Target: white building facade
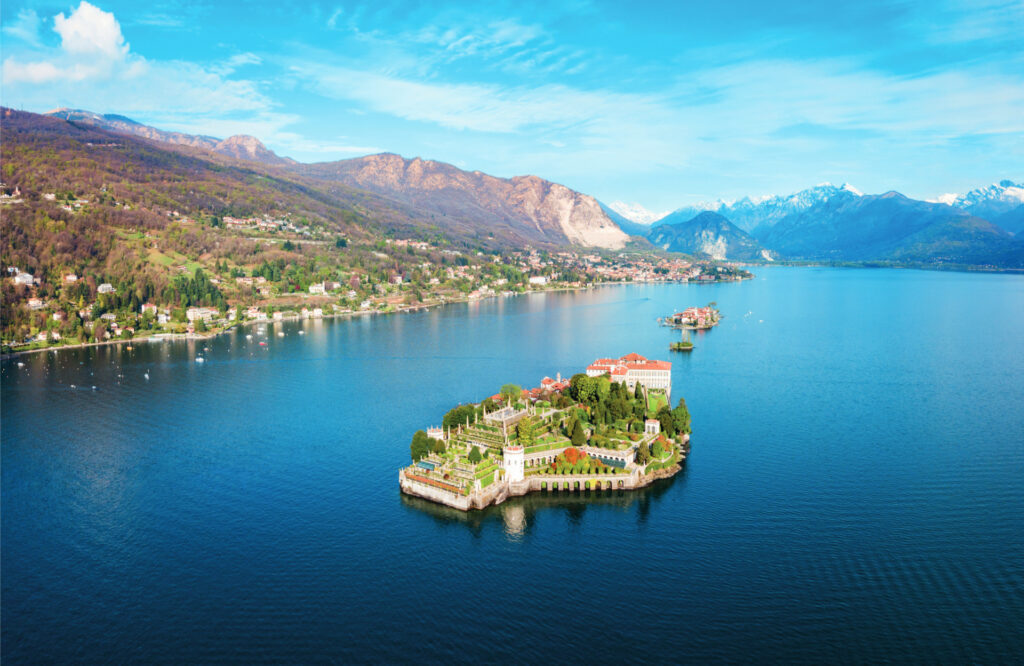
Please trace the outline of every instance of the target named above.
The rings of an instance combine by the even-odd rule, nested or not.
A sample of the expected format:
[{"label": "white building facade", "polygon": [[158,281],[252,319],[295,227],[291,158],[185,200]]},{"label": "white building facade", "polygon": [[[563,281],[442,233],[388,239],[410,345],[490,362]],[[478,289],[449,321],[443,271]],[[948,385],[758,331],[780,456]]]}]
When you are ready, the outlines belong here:
[{"label": "white building facade", "polygon": [[619,359],[598,359],[587,367],[586,374],[591,377],[595,377],[609,374],[614,382],[620,383],[624,381],[629,389],[635,389],[636,384],[640,384],[647,389],[665,390],[667,396],[671,399],[671,362],[654,360],[650,360],[636,353],[632,353]]}]

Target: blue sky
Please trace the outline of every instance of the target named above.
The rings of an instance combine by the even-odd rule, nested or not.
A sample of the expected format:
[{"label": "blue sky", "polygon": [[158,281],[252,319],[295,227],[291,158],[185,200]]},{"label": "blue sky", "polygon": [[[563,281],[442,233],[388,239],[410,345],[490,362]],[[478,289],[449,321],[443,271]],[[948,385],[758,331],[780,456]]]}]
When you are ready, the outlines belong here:
[{"label": "blue sky", "polygon": [[440,160],[502,176],[533,173],[610,201],[621,200],[663,211],[702,200],[789,193],[825,181],[850,183],[867,193],[897,189],[918,198],[963,191],[1003,178],[1021,179],[1024,162],[1024,2],[949,0],[845,3],[783,2],[543,2],[430,3],[410,2],[283,3],[279,2],[8,2],[2,6],[3,104],[38,112],[64,106],[125,115],[156,127],[217,136],[252,133],[278,153],[306,161],[334,160],[383,151]]}]

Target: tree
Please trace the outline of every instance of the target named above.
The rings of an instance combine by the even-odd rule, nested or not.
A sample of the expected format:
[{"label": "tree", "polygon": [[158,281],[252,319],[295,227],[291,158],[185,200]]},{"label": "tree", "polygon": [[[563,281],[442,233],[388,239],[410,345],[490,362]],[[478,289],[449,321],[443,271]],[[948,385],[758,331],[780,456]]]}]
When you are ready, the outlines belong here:
[{"label": "tree", "polygon": [[642,402],[645,400],[643,390],[643,385],[638,382],[635,387],[635,396],[634,394],[635,399]]},{"label": "tree", "polygon": [[418,461],[429,453],[431,447],[430,440],[425,431],[419,430],[414,433],[410,446],[411,456],[413,461]]},{"label": "tree", "polygon": [[588,402],[595,394],[595,385],[592,379],[583,373],[579,373],[570,378],[570,383],[569,392],[571,397],[578,402]]},{"label": "tree", "polygon": [[522,390],[520,386],[510,383],[502,386],[500,392],[500,394],[506,398],[506,404],[513,404],[521,395]]},{"label": "tree", "polygon": [[536,437],[536,423],[534,418],[530,416],[526,416],[517,423],[516,427],[517,435],[519,443],[525,447],[530,447],[535,443]]},{"label": "tree", "polygon": [[638,465],[646,465],[650,458],[650,451],[646,441],[641,443],[636,453],[635,460]]},{"label": "tree", "polygon": [[203,318],[201,317],[196,319],[195,324],[195,328],[197,332],[207,332],[207,327]]},{"label": "tree", "polygon": [[474,445],[471,449],[468,455],[468,459],[470,463],[477,464],[482,460],[482,456],[477,446]]},{"label": "tree", "polygon": [[584,446],[586,443],[586,436],[583,428],[578,421],[574,421],[575,426],[571,433],[571,442],[573,446],[578,448]]},{"label": "tree", "polygon": [[672,416],[676,432],[687,434],[691,432],[691,417],[684,399],[680,398],[676,408],[672,410]]},{"label": "tree", "polygon": [[660,408],[657,414],[657,418],[660,423],[662,432],[671,437],[675,435],[676,429],[674,417],[672,412],[667,405]]},{"label": "tree", "polygon": [[443,440],[438,439],[434,441],[433,446],[433,452],[440,455],[446,453],[446,448]]},{"label": "tree", "polygon": [[454,428],[460,425],[465,425],[468,418],[471,422],[476,414],[476,410],[475,406],[471,404],[460,405],[450,410],[443,418],[442,422],[442,426],[445,430],[450,427]]}]

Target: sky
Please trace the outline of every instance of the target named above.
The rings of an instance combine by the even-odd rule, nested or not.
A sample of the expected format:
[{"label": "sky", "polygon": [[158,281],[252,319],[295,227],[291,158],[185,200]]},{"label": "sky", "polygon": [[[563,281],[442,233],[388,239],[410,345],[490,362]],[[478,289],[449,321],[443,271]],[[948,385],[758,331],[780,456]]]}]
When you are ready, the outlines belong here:
[{"label": "sky", "polygon": [[806,2],[598,2],[589,0],[440,3],[371,1],[318,3],[165,1],[22,2],[7,0],[0,7],[2,74],[0,103],[38,113],[61,106],[122,115],[164,129],[216,136],[251,133],[276,152],[303,161],[328,161],[381,152],[433,159],[500,176],[535,174],[608,201],[634,202],[653,210],[668,210],[702,201],[791,193],[824,182],[849,183],[870,194],[894,189],[922,200],[1024,176],[1024,0]]}]

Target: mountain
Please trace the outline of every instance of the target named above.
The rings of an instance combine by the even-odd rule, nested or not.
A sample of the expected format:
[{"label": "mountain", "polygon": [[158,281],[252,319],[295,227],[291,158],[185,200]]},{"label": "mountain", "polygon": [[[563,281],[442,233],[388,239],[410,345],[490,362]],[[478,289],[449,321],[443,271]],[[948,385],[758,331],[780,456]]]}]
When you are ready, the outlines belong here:
[{"label": "mountain", "polygon": [[75,124],[89,125],[103,130],[132,135],[159,142],[205,149],[235,158],[258,162],[269,165],[285,165],[295,163],[290,159],[280,157],[268,149],[256,138],[245,135],[236,135],[222,140],[215,137],[164,131],[139,123],[123,116],[112,114],[100,114],[76,109],[60,108],[43,114],[55,118],[59,118]]},{"label": "mountain", "polygon": [[659,212],[652,212],[641,205],[637,203],[629,203],[616,201],[606,206],[621,216],[634,223],[648,226],[669,214],[669,211]]},{"label": "mountain", "polygon": [[813,206],[837,196],[861,196],[860,192],[848,185],[836,186],[828,182],[790,195],[765,197],[754,199],[746,197],[734,202],[717,201],[700,203],[675,210],[671,215],[656,221],[655,225],[690,219],[702,211],[709,210],[726,217],[738,227],[758,238],[784,217],[807,210]]},{"label": "mountain", "polygon": [[997,183],[973,190],[963,195],[943,195],[938,201],[966,211],[972,215],[986,219],[1014,234],[1020,233],[1024,228],[1024,186],[1008,179]]},{"label": "mountain", "polygon": [[635,222],[625,217],[604,203],[598,202],[604,212],[618,227],[631,236],[635,236],[646,237],[651,230],[651,226]]},{"label": "mountain", "polygon": [[444,232],[460,240],[510,246],[532,244],[553,246],[580,245],[616,249],[624,246],[629,237],[609,217],[594,198],[535,176],[526,176],[504,179],[477,172],[467,172],[445,163],[385,154],[327,163],[303,164],[276,155],[254,137],[239,135],[224,139],[164,131],[141,124],[122,116],[70,109],[58,109],[45,115],[75,124],[143,138],[171,145],[200,149],[237,159],[283,168],[301,179],[311,179],[319,187],[349,199],[353,189],[373,193],[387,204],[388,218],[399,221],[398,226]]},{"label": "mountain", "polygon": [[[773,259],[772,255],[750,236],[721,215],[710,211],[703,211],[691,219],[674,221],[669,219],[651,230],[649,241],[665,250],[709,257],[717,260],[760,261]],[[667,217],[673,218],[675,213]]]},{"label": "mountain", "polygon": [[1013,209],[994,218],[991,221],[998,226],[1016,235],[1017,237],[1024,238],[1024,204]]},{"label": "mountain", "polygon": [[294,171],[322,182],[332,182],[376,193],[403,204],[428,219],[430,224],[449,234],[498,240],[511,244],[580,245],[615,249],[623,247],[630,238],[612,221],[594,198],[535,176],[500,178],[477,171],[468,172],[446,163],[385,153],[342,161],[294,166]]},{"label": "mountain", "polygon": [[880,195],[855,196],[851,193],[837,195],[780,218],[758,238],[764,245],[789,257],[817,260],[848,261],[891,261],[1024,267],[1024,242],[1015,239],[1006,231],[965,211],[943,204],[913,200],[895,191]]}]

